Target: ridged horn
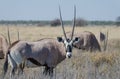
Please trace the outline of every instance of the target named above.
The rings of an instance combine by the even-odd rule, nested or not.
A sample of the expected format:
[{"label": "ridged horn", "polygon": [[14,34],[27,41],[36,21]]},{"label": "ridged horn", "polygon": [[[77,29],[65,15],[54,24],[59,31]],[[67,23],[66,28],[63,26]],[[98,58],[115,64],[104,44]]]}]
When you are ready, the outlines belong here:
[{"label": "ridged horn", "polygon": [[63,32],[65,38],[67,41],[67,38],[64,27],[62,18],[61,13],[61,9],[59,5],[59,8],[60,20]]},{"label": "ridged horn", "polygon": [[11,41],[10,37],[9,26],[7,26],[7,32],[9,45],[11,45]]},{"label": "ridged horn", "polygon": [[73,26],[72,30],[71,41],[73,38],[75,25],[77,24],[75,24],[76,20],[76,6],[74,6],[74,15]]},{"label": "ridged horn", "polygon": [[19,37],[19,29],[17,27],[17,36],[18,40],[20,40]]}]

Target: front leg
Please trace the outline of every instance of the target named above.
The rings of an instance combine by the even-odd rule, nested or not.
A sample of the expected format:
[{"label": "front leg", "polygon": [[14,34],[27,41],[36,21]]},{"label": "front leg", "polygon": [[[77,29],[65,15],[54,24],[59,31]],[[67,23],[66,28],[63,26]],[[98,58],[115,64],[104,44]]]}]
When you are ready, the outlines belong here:
[{"label": "front leg", "polygon": [[55,68],[51,67],[45,66],[45,68],[43,72],[44,76],[45,75],[49,74],[50,77],[53,77],[53,69]]},{"label": "front leg", "polygon": [[51,67],[49,69],[49,73],[50,77],[53,77],[53,69],[55,68]]},{"label": "front leg", "polygon": [[47,75],[49,71],[49,67],[47,66],[45,66],[43,73],[45,75]]}]

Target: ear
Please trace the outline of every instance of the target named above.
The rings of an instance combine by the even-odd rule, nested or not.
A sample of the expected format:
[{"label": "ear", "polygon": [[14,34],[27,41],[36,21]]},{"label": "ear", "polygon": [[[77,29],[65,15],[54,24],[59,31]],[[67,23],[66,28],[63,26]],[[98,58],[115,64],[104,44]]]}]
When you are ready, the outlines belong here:
[{"label": "ear", "polygon": [[76,42],[77,42],[81,39],[79,37],[75,37],[75,40],[74,38],[73,43]]},{"label": "ear", "polygon": [[57,37],[58,42],[63,42],[63,41],[62,37]]}]

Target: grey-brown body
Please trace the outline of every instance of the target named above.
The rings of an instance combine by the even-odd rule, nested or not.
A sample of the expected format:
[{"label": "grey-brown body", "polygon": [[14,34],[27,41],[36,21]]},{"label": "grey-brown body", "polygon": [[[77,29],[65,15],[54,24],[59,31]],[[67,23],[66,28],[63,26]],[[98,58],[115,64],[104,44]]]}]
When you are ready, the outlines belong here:
[{"label": "grey-brown body", "polygon": [[44,72],[42,73],[47,74],[53,75],[53,69],[62,61],[66,58],[66,51],[63,43],[58,42],[56,39],[46,38],[47,39],[42,39],[38,41],[34,42],[23,41],[19,41],[12,45],[11,46],[9,49],[8,53],[7,53],[4,65],[4,75],[6,74],[8,67],[8,62],[12,68],[11,75],[11,76],[15,74],[15,70],[16,71],[18,67],[21,73],[22,70],[22,73],[25,66],[28,67],[41,66],[45,66]]},{"label": "grey-brown body", "polygon": [[30,59],[31,58],[35,60],[41,64],[42,65],[46,65],[47,63],[47,66],[52,67],[54,67],[59,63],[66,58],[66,53],[64,47],[65,46],[61,43],[60,43],[55,39],[42,39],[42,40],[34,42],[22,41],[20,41],[14,46],[9,50],[11,50],[10,53],[11,56],[14,57],[13,59],[16,60],[16,57],[15,57],[11,55],[15,55],[15,53],[18,54],[16,53],[20,53],[21,57],[26,60],[26,59]]},{"label": "grey-brown body", "polygon": [[[88,31],[83,31],[85,32],[82,32],[74,34],[74,37],[78,37],[79,38],[79,42],[75,43],[74,42],[74,47],[78,48],[79,49],[90,51],[92,52],[93,51],[98,51],[96,50],[101,51],[101,48],[98,41],[93,33]],[[67,36],[71,36],[71,32],[70,34],[68,31]]]},{"label": "grey-brown body", "polygon": [[2,35],[0,35],[0,59],[4,59],[5,56],[7,51],[8,45],[9,45],[6,38]]}]

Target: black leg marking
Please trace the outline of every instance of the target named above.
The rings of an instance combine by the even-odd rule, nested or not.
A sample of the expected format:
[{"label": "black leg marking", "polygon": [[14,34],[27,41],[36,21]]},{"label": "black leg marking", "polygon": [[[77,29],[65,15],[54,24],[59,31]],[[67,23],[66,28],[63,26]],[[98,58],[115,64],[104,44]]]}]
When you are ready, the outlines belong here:
[{"label": "black leg marking", "polygon": [[44,75],[50,75],[48,76],[53,77],[53,67],[51,67],[45,66],[45,68],[43,72]]},{"label": "black leg marking", "polygon": [[48,66],[45,66],[45,68],[43,72],[44,75],[47,75],[50,69]]},{"label": "black leg marking", "polygon": [[38,61],[33,58],[29,58],[26,60],[28,60],[34,64],[40,66],[42,65],[38,62]]},{"label": "black leg marking", "polygon": [[49,70],[49,73],[50,77],[53,77],[53,68],[52,66]]}]

